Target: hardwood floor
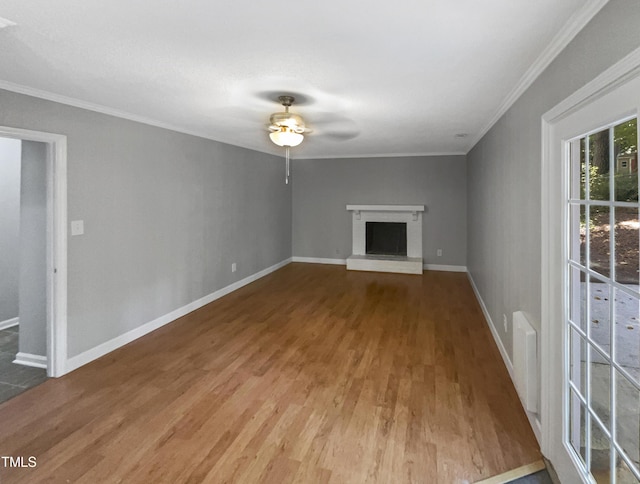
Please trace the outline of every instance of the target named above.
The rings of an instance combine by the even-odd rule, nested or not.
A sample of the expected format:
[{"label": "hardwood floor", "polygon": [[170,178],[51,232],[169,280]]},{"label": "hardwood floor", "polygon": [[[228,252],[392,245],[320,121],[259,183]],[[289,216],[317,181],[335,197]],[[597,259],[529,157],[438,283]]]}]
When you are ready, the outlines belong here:
[{"label": "hardwood floor", "polygon": [[37,457],[35,468],[0,468],[1,483],[70,482],[176,483],[180,482],[359,483],[465,483],[484,479],[539,460],[540,451],[465,274],[428,271],[422,276],[353,272],[339,266],[292,264],[164,327],[60,379],[52,379],[0,405],[0,456]]}]

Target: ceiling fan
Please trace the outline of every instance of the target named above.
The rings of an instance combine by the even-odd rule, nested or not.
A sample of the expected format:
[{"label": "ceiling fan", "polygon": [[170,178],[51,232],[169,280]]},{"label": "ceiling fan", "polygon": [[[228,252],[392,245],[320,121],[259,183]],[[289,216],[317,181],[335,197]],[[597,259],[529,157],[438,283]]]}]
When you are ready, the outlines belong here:
[{"label": "ceiling fan", "polygon": [[293,96],[286,95],[278,96],[278,101],[282,104],[285,110],[281,112],[273,113],[270,117],[270,124],[268,128],[270,132],[269,136],[272,142],[279,146],[285,147],[286,153],[286,172],[285,181],[288,185],[290,173],[290,160],[289,151],[290,147],[297,146],[303,141],[305,132],[309,132],[301,116],[297,114],[289,112],[289,109],[295,100]]},{"label": "ceiling fan", "polygon": [[[298,114],[289,111],[295,100],[293,95],[281,95],[277,99],[285,110],[271,114],[268,127],[270,140],[275,144],[285,148],[286,170],[285,181],[288,185],[290,174],[290,166],[289,149],[302,143],[305,134],[314,133],[306,125],[304,119]],[[335,113],[322,117],[320,113],[316,113],[316,124],[330,126],[320,131],[319,135],[330,137],[341,141],[356,137],[359,133],[353,121]]]},{"label": "ceiling fan", "polygon": [[284,95],[277,98],[286,110],[281,112],[273,113],[270,117],[270,123],[269,127],[270,135],[270,139],[279,146],[290,147],[299,145],[304,139],[303,133],[310,132],[306,127],[303,119],[300,115],[290,112],[289,109],[295,100],[294,96]]}]

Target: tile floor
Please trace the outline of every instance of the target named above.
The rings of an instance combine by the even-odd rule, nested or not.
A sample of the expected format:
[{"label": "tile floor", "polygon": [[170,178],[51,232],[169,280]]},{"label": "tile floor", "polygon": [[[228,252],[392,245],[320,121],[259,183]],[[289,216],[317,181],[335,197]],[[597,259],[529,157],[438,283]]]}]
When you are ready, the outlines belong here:
[{"label": "tile floor", "polygon": [[18,351],[18,338],[19,332],[18,325],[4,330],[0,330],[0,403],[6,401],[24,391],[43,382],[47,379],[46,370],[12,363]]}]

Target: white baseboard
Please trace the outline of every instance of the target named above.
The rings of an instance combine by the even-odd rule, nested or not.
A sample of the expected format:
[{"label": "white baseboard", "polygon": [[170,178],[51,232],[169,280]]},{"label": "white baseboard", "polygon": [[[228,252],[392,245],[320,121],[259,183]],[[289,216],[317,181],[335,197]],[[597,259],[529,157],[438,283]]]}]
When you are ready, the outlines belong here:
[{"label": "white baseboard", "polygon": [[[504,363],[515,388],[515,382],[513,370],[513,365],[503,344],[485,304],[482,298],[470,272],[467,272],[467,275],[478,302],[481,308],[488,326],[502,357]],[[541,423],[536,413],[527,411],[522,401],[520,402],[527,417],[538,442],[541,446],[542,438]]]},{"label": "white baseboard", "polygon": [[514,380],[513,371],[513,365],[504,346],[490,315],[473,279],[471,273],[467,273],[470,282],[476,297],[485,317],[487,323],[507,369],[512,380]]},{"label": "white baseboard", "polygon": [[292,262],[311,263],[323,264],[342,265],[346,265],[346,259],[317,258],[313,257],[308,257],[292,256]]},{"label": "white baseboard", "polygon": [[31,367],[47,369],[47,357],[45,356],[31,354],[27,353],[20,352],[16,354],[15,360],[13,360],[13,363]]},{"label": "white baseboard", "polygon": [[156,319],[142,325],[95,347],[80,354],[67,359],[64,371],[64,373],[70,372],[155,330],[228,294],[277,270],[292,262],[291,257],[276,264],[190,303]]},{"label": "white baseboard", "polygon": [[426,264],[424,264],[424,269],[427,270],[439,271],[456,272],[467,272],[467,266],[448,265]]},{"label": "white baseboard", "polygon": [[15,318],[8,319],[0,322],[0,330],[8,329],[9,328],[15,326],[19,324],[19,317],[15,317]]},{"label": "white baseboard", "polygon": [[[292,256],[292,262],[311,263],[321,264],[344,265],[348,264],[346,259],[321,258],[311,257]],[[426,270],[456,272],[467,272],[467,266],[448,265],[424,264],[423,267]]]}]

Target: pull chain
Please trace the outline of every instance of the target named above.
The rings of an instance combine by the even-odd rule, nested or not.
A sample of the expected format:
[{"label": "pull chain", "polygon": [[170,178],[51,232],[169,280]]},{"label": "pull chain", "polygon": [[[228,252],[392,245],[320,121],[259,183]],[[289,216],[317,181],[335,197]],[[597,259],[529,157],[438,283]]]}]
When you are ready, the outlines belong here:
[{"label": "pull chain", "polygon": [[290,169],[290,150],[289,146],[285,146],[286,154],[286,174],[285,181],[287,185],[289,183]]}]

